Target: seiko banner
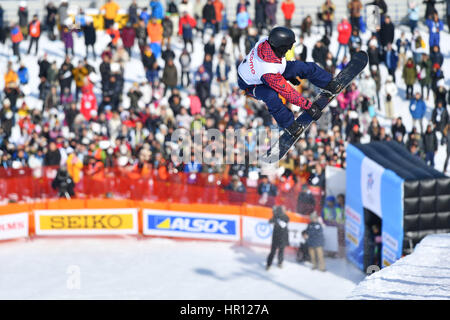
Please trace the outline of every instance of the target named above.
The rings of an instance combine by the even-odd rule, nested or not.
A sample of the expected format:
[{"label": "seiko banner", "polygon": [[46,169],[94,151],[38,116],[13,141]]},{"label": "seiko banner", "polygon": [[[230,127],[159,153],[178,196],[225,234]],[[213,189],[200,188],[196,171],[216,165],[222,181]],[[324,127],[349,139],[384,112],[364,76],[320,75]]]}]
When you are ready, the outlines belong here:
[{"label": "seiko banner", "polygon": [[138,234],[138,213],[137,209],[81,209],[77,210],[35,210],[35,217],[36,235],[105,235]]}]

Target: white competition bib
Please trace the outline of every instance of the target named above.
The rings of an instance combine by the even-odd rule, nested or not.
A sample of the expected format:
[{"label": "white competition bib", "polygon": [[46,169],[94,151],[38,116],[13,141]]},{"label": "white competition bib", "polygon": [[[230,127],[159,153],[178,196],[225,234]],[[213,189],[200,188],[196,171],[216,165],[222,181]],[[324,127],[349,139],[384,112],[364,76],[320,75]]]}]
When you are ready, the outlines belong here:
[{"label": "white competition bib", "polygon": [[275,74],[280,73],[280,74],[284,73],[286,66],[286,62],[285,58],[282,59],[282,63],[272,63],[264,61],[258,56],[257,51],[258,46],[263,42],[267,40],[267,37],[265,37],[259,41],[241,63],[238,68],[238,73],[245,83],[249,85],[255,85],[262,84],[261,78],[264,74],[271,73]]}]

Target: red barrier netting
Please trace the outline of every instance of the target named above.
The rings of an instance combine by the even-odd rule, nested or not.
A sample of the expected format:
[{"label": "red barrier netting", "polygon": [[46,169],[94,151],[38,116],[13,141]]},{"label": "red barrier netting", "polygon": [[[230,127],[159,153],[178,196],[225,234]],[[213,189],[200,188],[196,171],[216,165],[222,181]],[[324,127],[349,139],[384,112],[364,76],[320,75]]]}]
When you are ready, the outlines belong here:
[{"label": "red barrier netting", "polygon": [[[90,174],[84,170],[80,180],[75,187],[76,198],[109,198],[185,203],[230,204],[238,204],[263,205],[271,207],[275,204],[283,205],[289,210],[297,212],[297,200],[303,184],[299,181],[287,189],[281,180],[274,183],[278,188],[278,195],[274,197],[263,197],[258,193],[256,184],[250,184],[245,177],[241,180],[247,192],[241,193],[228,190],[224,188],[230,184],[231,179],[221,174],[193,173],[183,173],[169,174],[161,178],[157,171],[151,171],[143,177],[126,168],[104,168],[100,174]],[[32,201],[38,199],[58,198],[58,192],[52,188],[51,184],[57,173],[57,167],[44,167],[37,169],[0,169],[0,198],[3,202],[8,201]],[[308,187],[315,200],[315,210],[320,213],[321,207],[322,190],[317,187]]]}]

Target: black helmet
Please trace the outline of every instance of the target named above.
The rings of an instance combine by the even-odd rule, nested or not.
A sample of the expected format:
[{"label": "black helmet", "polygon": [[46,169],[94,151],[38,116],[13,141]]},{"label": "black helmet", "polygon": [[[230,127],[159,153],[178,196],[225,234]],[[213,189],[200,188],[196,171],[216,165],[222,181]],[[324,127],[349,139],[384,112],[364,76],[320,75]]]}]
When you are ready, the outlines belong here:
[{"label": "black helmet", "polygon": [[268,41],[276,55],[280,58],[284,56],[286,52],[290,49],[295,42],[295,36],[294,32],[290,29],[285,27],[276,27],[271,30],[268,39]]}]

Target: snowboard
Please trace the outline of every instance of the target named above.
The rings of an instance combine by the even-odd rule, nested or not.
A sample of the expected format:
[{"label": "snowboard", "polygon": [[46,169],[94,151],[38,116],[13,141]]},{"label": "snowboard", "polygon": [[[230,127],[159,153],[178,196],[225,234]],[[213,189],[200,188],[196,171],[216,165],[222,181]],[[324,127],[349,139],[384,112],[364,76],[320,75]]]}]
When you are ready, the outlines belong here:
[{"label": "snowboard", "polygon": [[[367,53],[363,51],[356,52],[347,65],[334,79],[339,84],[335,93],[323,90],[311,101],[319,106],[322,111],[342,90],[344,90],[364,69],[368,62],[368,57]],[[282,159],[293,145],[298,141],[303,133],[310,125],[314,121],[310,115],[304,111],[294,120],[303,128],[297,136],[292,136],[286,132],[282,133],[277,141],[272,145],[263,158],[263,161],[273,163]]]}]

